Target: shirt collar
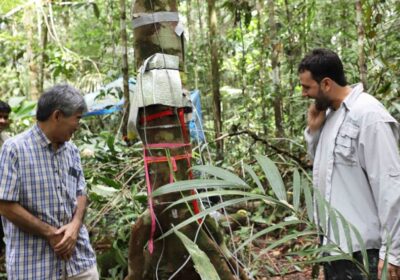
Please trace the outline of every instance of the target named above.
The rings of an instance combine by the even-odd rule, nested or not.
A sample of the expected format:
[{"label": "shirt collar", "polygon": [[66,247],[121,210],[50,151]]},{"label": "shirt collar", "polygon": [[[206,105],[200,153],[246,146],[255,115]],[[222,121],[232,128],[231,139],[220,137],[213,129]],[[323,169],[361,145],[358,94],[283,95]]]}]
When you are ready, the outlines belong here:
[{"label": "shirt collar", "polygon": [[364,91],[363,85],[362,83],[358,83],[350,86],[352,89],[349,95],[344,99],[343,104],[348,110],[351,110],[351,108],[354,103],[358,98],[360,94]]},{"label": "shirt collar", "polygon": [[[339,110],[343,105],[349,111],[356,100],[363,91],[363,87],[362,83],[358,83],[356,84],[351,85],[352,90],[351,91],[346,97],[343,101],[338,109]],[[331,107],[329,107],[326,112],[326,115],[332,114],[330,113],[334,111]]]},{"label": "shirt collar", "polygon": [[[40,146],[44,148],[46,147],[51,148],[52,143],[51,142],[47,137],[37,123],[36,125],[34,125],[33,129],[32,129],[34,137],[36,141]],[[60,145],[57,151],[58,152],[64,150],[65,146],[65,142],[64,144]]]}]

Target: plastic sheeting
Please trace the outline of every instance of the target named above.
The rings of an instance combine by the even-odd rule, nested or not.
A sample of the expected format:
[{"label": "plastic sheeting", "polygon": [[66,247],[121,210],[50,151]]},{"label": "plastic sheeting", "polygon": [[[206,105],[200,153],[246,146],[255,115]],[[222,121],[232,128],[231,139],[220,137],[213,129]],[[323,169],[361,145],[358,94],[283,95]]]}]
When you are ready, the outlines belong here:
[{"label": "plastic sheeting", "polygon": [[205,142],[205,137],[203,128],[202,113],[201,102],[200,95],[201,97],[200,91],[196,89],[190,93],[190,97],[192,104],[193,109],[191,121],[190,119],[189,123],[190,135],[193,140],[198,142],[200,143]]},{"label": "plastic sheeting", "polygon": [[[124,79],[120,78],[108,84],[99,90],[95,92],[91,93],[85,95],[84,98],[88,107],[88,112],[84,114],[84,117],[92,116],[97,115],[104,115],[113,113],[122,110],[124,102],[124,98],[120,99],[119,96],[123,89],[123,80]],[[133,78],[130,78],[128,83],[129,87],[129,91],[133,93],[136,82]]]},{"label": "plastic sheeting", "polygon": [[134,93],[131,92],[130,97],[131,103],[128,124],[128,138],[132,139],[138,134],[137,129],[137,123],[139,108],[140,108],[152,105],[163,105],[178,108],[187,107],[191,107],[188,99],[184,97],[179,70],[179,57],[171,55],[159,53],[157,53],[146,59],[140,68]]}]

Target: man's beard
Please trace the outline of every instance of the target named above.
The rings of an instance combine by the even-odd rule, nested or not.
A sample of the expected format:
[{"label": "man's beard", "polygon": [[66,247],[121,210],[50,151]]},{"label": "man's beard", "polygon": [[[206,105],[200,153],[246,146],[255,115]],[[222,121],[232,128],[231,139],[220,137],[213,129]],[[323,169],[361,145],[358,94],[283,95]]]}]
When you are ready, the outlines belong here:
[{"label": "man's beard", "polygon": [[328,97],[324,95],[321,89],[319,89],[318,95],[316,99],[315,98],[315,103],[316,109],[320,111],[324,111],[328,109],[332,104],[332,102]]}]

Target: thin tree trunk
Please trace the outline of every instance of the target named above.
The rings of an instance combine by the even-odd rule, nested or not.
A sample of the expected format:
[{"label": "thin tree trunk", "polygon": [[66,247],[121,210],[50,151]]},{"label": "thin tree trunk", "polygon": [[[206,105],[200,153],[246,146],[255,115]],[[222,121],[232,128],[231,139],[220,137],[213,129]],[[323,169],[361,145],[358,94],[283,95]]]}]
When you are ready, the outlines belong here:
[{"label": "thin tree trunk", "polygon": [[272,46],[271,62],[272,70],[272,77],[273,93],[274,99],[273,103],[275,120],[276,134],[277,137],[283,137],[284,135],[283,123],[282,108],[282,101],[280,85],[280,75],[279,56],[282,46],[277,37],[277,34],[275,18],[275,8],[273,0],[268,0],[269,19],[270,35]]},{"label": "thin tree trunk", "polygon": [[196,33],[194,30],[194,24],[191,13],[192,9],[192,2],[191,0],[187,0],[186,3],[187,4],[186,9],[187,24],[189,33],[188,48],[188,52],[190,53],[193,60],[194,82],[194,88],[198,90],[198,67],[197,60],[198,54],[197,56],[198,51],[197,44],[197,38]]},{"label": "thin tree trunk", "polygon": [[29,74],[28,85],[28,91],[32,99],[38,99],[40,93],[38,88],[39,70],[35,60],[34,45],[35,47],[34,29],[33,16],[31,15],[35,14],[33,10],[34,8],[33,4],[31,4],[26,7],[23,18],[24,22],[24,26],[26,34],[27,40],[26,52],[26,56],[28,67]]},{"label": "thin tree trunk", "polygon": [[38,89],[40,93],[43,92],[44,83],[45,77],[45,70],[46,54],[46,50],[48,42],[48,28],[45,20],[43,20],[42,28],[41,49],[40,65],[39,78],[39,82]]},{"label": "thin tree trunk", "polygon": [[258,20],[258,32],[261,39],[260,46],[260,55],[259,66],[260,70],[259,75],[259,85],[262,103],[261,105],[263,130],[265,136],[267,136],[268,131],[267,124],[267,108],[268,108],[266,99],[265,86],[264,82],[265,80],[265,50],[267,49],[266,42],[266,33],[264,29],[264,20],[263,16],[264,6],[264,0],[258,0],[257,4]]},{"label": "thin tree trunk", "polygon": [[356,0],[355,7],[356,5],[356,20],[357,24],[358,44],[358,63],[360,75],[360,79],[364,86],[364,88],[367,88],[367,68],[365,58],[364,43],[365,45],[365,33],[363,21],[362,0]]},{"label": "thin tree trunk", "polygon": [[125,0],[120,0],[120,21],[121,37],[122,59],[122,68],[121,68],[123,76],[123,87],[124,101],[124,107],[122,133],[123,136],[127,136],[127,129],[129,106],[129,74],[128,61],[127,42],[126,19],[126,5]]},{"label": "thin tree trunk", "polygon": [[[347,0],[342,0],[339,5],[341,10],[340,14],[340,18],[342,19],[340,22],[340,26],[341,30],[345,30],[348,28],[348,24],[346,19],[348,18],[348,12],[349,14]],[[349,41],[347,37],[342,32],[340,39],[340,45],[342,50],[344,50],[348,48]]]},{"label": "thin tree trunk", "polygon": [[[218,51],[219,45],[217,39],[217,32],[218,28],[217,13],[215,6],[215,0],[208,0],[208,10],[209,32],[210,47],[211,57],[211,80],[213,95],[213,104],[214,122],[215,138],[217,139],[221,136],[222,128],[221,98],[220,91],[220,84],[219,61],[219,56]],[[216,144],[217,148],[217,161],[222,160],[223,156],[223,144],[222,140],[218,140]]]}]

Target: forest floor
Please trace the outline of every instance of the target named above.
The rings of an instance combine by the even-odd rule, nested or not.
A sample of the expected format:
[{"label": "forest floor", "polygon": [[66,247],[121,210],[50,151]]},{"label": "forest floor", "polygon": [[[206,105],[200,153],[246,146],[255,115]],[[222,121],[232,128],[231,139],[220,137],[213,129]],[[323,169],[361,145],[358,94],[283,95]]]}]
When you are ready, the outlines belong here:
[{"label": "forest floor", "polygon": [[[295,255],[289,256],[288,252],[289,246],[285,244],[266,253],[262,252],[269,242],[267,241],[262,241],[258,240],[252,250],[252,254],[258,256],[259,269],[256,278],[258,280],[308,280],[312,279],[319,280],[324,280],[322,266],[316,265],[317,266],[310,265],[304,266],[294,265],[294,263],[301,261],[301,258]],[[299,239],[292,243],[290,247],[300,246],[304,246],[305,240]]]},{"label": "forest floor", "polygon": [[[253,256],[257,256],[257,263],[260,265],[255,279],[260,280],[308,280],[312,279],[319,280],[323,280],[322,267],[313,268],[311,265],[302,267],[296,267],[293,263],[301,260],[299,257],[293,256],[289,258],[287,256],[288,245],[283,245],[264,254],[262,251],[270,241],[261,240],[257,240],[251,250]],[[0,280],[7,279],[5,268],[5,263],[4,254],[0,254]],[[304,241],[300,239],[293,243],[299,245],[304,245]],[[318,277],[312,277],[314,268],[318,270]]]}]

